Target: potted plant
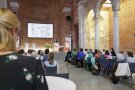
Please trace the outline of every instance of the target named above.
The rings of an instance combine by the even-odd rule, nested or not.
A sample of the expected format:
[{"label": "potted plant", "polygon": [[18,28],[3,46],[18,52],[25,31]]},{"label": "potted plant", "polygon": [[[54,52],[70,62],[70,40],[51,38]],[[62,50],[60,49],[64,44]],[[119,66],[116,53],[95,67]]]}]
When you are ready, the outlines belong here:
[{"label": "potted plant", "polygon": [[45,48],[50,49],[48,48],[52,48],[52,45],[48,43],[46,43],[45,46]]}]

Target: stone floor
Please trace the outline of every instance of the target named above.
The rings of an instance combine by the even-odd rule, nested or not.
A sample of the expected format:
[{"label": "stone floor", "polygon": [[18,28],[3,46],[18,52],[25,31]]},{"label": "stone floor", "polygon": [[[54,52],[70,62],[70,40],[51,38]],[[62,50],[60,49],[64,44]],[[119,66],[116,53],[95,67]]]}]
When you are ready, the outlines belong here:
[{"label": "stone floor", "polygon": [[91,74],[92,73],[86,70],[81,68],[77,68],[74,66],[68,63],[65,63],[64,60],[65,54],[63,53],[57,54],[59,53],[55,54],[55,59],[57,60],[58,64],[58,73],[62,73],[69,72],[70,76],[70,78],[69,79],[73,81],[74,82],[75,82],[77,89],[78,90],[133,90],[130,86],[130,84],[126,82],[121,81],[120,83],[116,84],[112,84],[112,82],[106,77],[101,75],[99,76],[95,76]]}]

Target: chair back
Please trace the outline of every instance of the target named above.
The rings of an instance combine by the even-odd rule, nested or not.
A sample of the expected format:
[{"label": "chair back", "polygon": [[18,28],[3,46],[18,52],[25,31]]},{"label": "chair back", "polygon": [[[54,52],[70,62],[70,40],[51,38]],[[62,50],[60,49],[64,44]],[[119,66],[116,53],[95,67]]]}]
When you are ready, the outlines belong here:
[{"label": "chair back", "polygon": [[108,61],[106,59],[105,55],[100,55],[99,58],[99,63],[100,63],[102,67],[106,66],[106,65]]},{"label": "chair back", "polygon": [[57,66],[53,67],[48,67],[44,68],[46,69],[45,73],[46,71],[46,75],[50,75],[57,74]]},{"label": "chair back", "polygon": [[69,73],[63,73],[59,74],[53,74],[49,76],[52,76],[61,77],[67,79],[69,79]]},{"label": "chair back", "polygon": [[124,60],[120,61],[116,61],[119,63],[125,63],[126,61],[127,60]]},{"label": "chair back", "polygon": [[131,73],[135,73],[135,63],[130,63],[129,65],[130,71]]},{"label": "chair back", "polygon": [[91,63],[91,57],[87,57],[87,63]]}]

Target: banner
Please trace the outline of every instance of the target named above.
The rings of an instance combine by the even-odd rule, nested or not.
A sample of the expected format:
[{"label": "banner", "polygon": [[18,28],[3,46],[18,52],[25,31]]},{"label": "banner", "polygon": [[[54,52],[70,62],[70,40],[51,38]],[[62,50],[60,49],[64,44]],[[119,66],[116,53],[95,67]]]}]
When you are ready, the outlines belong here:
[{"label": "banner", "polygon": [[71,37],[65,37],[65,47],[71,50]]}]

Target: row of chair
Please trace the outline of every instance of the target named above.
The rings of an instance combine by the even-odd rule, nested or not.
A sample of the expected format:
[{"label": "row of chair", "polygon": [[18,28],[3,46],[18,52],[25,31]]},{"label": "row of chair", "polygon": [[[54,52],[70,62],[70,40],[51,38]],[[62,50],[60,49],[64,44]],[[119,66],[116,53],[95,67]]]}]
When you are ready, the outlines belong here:
[{"label": "row of chair", "polygon": [[[117,59],[118,58],[114,57],[113,58],[109,60],[108,61],[104,55],[100,55],[99,58],[98,57],[95,61],[95,64],[99,64],[96,66],[98,66],[98,70],[96,71],[99,71],[100,74],[102,71],[103,75],[104,75],[104,74],[110,78],[111,78],[113,82],[113,79],[117,79],[117,82],[115,82],[115,84],[118,83],[120,79],[119,78],[121,77],[116,77],[115,74],[116,69],[117,71],[117,67],[119,63],[126,63],[126,60],[122,61],[118,61],[117,63]],[[130,63],[129,66],[131,74],[135,73],[135,63]],[[91,68],[93,68],[92,61],[91,63],[91,58],[89,58],[88,62],[87,60],[88,65],[87,63],[88,67],[87,67],[90,71]],[[76,60],[71,60],[71,64],[74,64],[74,61]],[[86,68],[86,66],[84,67]],[[94,68],[93,70],[95,70]]]}]

